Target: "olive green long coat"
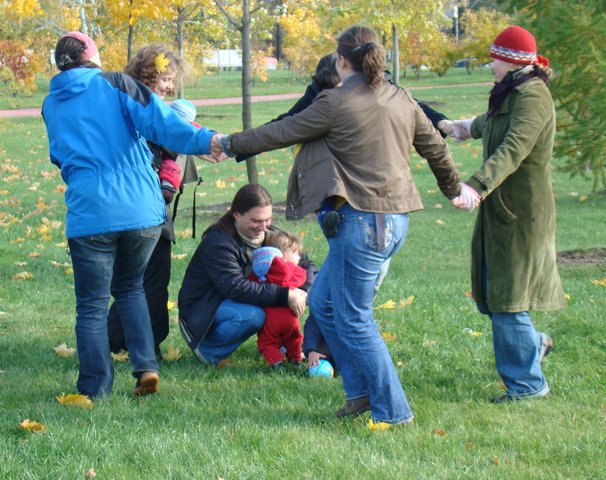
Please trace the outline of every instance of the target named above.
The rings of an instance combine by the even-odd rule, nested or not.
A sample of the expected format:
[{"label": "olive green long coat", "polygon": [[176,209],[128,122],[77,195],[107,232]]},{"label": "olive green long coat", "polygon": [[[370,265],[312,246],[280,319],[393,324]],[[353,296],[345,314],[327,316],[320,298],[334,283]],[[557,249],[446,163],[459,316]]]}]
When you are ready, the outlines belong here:
[{"label": "olive green long coat", "polygon": [[[555,235],[555,206],[551,177],[551,162],[555,128],[555,110],[549,90],[540,78],[532,78],[514,89],[504,102],[498,114],[489,118],[486,113],[477,117],[472,124],[471,131],[473,138],[483,138],[484,157],[483,166],[466,182],[479,192],[482,198],[474,229],[472,243],[472,293],[475,301],[487,307],[492,312],[519,312],[533,309],[547,311],[565,307],[564,295],[556,264]],[[483,292],[482,257],[486,258],[487,292]]]}]

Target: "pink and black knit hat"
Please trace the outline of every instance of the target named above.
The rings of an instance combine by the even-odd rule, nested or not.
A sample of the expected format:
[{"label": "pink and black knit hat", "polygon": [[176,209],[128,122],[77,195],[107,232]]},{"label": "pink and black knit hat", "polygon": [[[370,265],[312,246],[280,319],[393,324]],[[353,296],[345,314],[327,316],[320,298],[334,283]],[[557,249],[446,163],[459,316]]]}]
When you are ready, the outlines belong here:
[{"label": "pink and black knit hat", "polygon": [[537,48],[535,39],[532,34],[522,27],[516,26],[510,26],[501,32],[495,39],[490,48],[490,57],[510,63],[523,65],[540,64],[544,66],[549,66],[549,61],[544,57],[537,55]]}]

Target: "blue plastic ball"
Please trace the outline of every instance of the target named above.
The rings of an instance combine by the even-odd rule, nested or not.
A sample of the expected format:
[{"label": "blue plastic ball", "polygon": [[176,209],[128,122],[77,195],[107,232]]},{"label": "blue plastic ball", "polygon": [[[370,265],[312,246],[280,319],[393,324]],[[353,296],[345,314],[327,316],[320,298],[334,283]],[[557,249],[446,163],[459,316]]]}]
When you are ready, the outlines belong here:
[{"label": "blue plastic ball", "polygon": [[331,364],[327,360],[321,359],[316,367],[311,367],[307,370],[310,377],[319,377],[332,378],[334,374],[334,370]]}]

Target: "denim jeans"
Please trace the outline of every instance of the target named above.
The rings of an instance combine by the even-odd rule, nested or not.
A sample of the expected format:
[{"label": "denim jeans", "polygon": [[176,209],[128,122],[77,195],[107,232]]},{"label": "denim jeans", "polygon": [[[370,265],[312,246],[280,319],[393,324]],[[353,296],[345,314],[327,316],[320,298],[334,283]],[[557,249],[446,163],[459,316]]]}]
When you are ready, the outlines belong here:
[{"label": "denim jeans", "polygon": [[262,307],[235,302],[226,298],[218,307],[213,324],[207,335],[194,350],[194,353],[202,363],[216,365],[223,359],[227,358],[243,343],[262,328],[265,320],[265,313]]},{"label": "denim jeans", "polygon": [[[496,368],[504,383],[507,388],[507,395],[515,397],[545,396],[549,391],[549,387],[542,373],[540,359],[540,352],[543,334],[536,331],[528,311],[514,312],[491,312],[485,305],[477,304],[480,312],[489,316],[492,322],[493,340]],[[483,273],[482,298],[487,299],[487,261],[483,259],[482,269]]]},{"label": "denim jeans", "polygon": [[493,313],[489,311],[483,305],[478,305],[479,310],[489,316],[492,322],[493,340],[496,368],[504,383],[507,388],[507,395],[515,397],[545,396],[549,391],[549,387],[542,373],[540,361],[540,352],[543,334],[537,332],[527,311],[510,313],[506,312]]},{"label": "denim jeans", "polygon": [[114,375],[108,336],[107,322],[110,294],[115,298],[122,321],[133,372],[158,371],[148,309],[143,288],[143,275],[150,256],[160,235],[161,226],[139,230],[118,232],[68,239],[73,268],[76,299],[76,335],[79,363],[78,392],[93,397],[108,395],[111,391]]},{"label": "denim jeans", "polygon": [[[413,417],[393,362],[373,317],[372,304],[376,283],[383,264],[403,246],[408,228],[408,214],[385,214],[385,228],[383,232],[383,242],[377,242],[375,214],[357,210],[346,204],[338,210],[340,218],[336,236],[329,239],[329,251],[312,287],[309,298],[310,308],[332,353],[341,376],[347,401],[369,395],[372,420],[395,424],[410,421]],[[384,243],[384,249],[379,249],[379,243]]]}]

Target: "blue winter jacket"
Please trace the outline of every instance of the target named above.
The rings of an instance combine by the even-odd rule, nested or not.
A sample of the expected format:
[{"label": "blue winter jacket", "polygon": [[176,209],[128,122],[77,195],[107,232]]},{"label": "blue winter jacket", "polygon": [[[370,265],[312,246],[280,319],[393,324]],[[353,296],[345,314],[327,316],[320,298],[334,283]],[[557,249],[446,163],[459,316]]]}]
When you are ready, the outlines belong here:
[{"label": "blue winter jacket", "polygon": [[58,73],[50,82],[50,92],[43,104],[42,113],[47,128],[51,162],[60,167],[62,177],[68,187],[65,194],[67,208],[66,223],[66,237],[71,238],[121,231],[144,229],[162,224],[165,219],[165,205],[161,192],[158,176],[152,168],[151,155],[146,140],[185,154],[208,154],[213,132],[205,128],[199,129],[183,120],[155,94],[143,84],[125,74],[115,72],[107,73],[99,69],[77,68]]}]

